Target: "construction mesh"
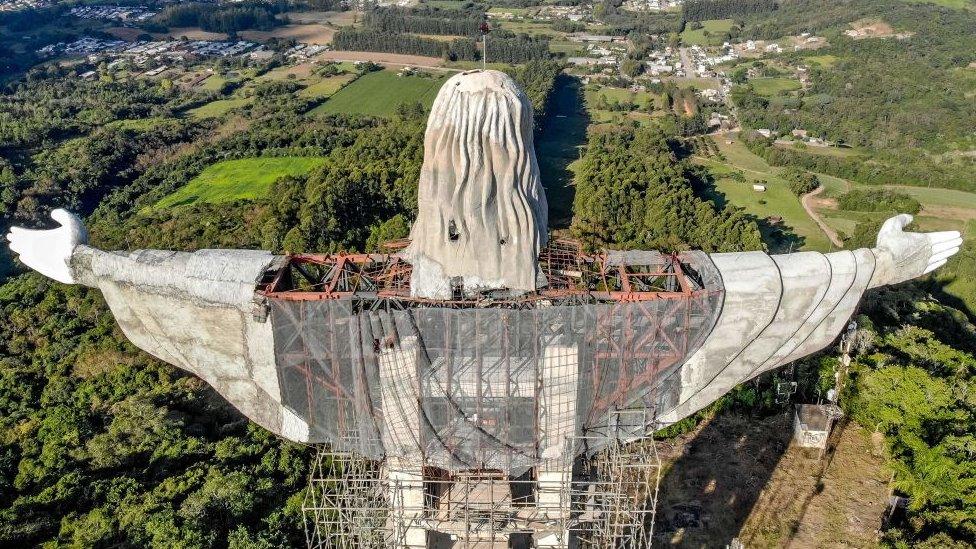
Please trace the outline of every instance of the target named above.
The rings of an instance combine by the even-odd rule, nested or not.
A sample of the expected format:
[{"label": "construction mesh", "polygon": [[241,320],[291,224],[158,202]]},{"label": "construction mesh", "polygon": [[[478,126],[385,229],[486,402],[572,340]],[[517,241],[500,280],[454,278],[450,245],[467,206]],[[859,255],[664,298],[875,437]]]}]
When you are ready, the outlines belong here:
[{"label": "construction mesh", "polygon": [[694,271],[701,290],[646,301],[536,306],[528,309],[498,308],[382,307],[371,310],[355,299],[289,301],[269,299],[283,403],[310,424],[310,442],[327,442],[337,451],[352,452],[368,458],[401,457],[450,470],[493,469],[516,473],[558,456],[600,451],[599,447],[580,448],[576,441],[590,439],[606,427],[609,412],[623,408],[644,407],[662,414],[676,405],[680,389],[680,364],[699,347],[717,319],[722,297],[717,273],[709,262]]}]

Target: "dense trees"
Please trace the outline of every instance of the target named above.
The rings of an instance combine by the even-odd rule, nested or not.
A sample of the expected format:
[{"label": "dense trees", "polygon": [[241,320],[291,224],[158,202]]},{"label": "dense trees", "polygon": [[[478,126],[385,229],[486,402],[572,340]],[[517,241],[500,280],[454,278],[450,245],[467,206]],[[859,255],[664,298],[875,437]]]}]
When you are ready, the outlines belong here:
[{"label": "dense trees", "polygon": [[483,17],[478,14],[471,14],[458,10],[429,11],[407,10],[396,8],[378,8],[366,12],[364,19],[364,25],[379,30],[396,33],[409,33],[443,35],[474,36],[479,35]]},{"label": "dense trees", "polygon": [[665,134],[658,128],[627,129],[592,136],[577,171],[572,233],[590,246],[609,245],[614,247],[671,250],[697,248],[712,251],[728,251],[762,249],[763,245],[756,223],[740,211],[718,210],[714,204],[696,197],[691,186],[692,170],[690,166],[676,159],[669,146]]},{"label": "dense trees", "polygon": [[928,540],[936,546],[951,546],[954,542],[973,543],[976,539],[976,442],[973,435],[976,422],[972,397],[972,387],[976,366],[974,328],[959,312],[923,298],[923,294],[906,288],[885,290],[874,295],[867,301],[865,309],[869,316],[859,318],[860,331],[868,343],[859,351],[852,367],[845,401],[849,410],[861,424],[884,433],[894,464],[896,490],[909,498],[908,519],[886,533],[886,540],[897,546],[907,546]]},{"label": "dense trees", "polygon": [[740,18],[747,15],[772,11],[778,8],[777,0],[686,0],[682,5],[682,18],[687,21],[701,21],[715,19],[723,19]]},{"label": "dense trees", "polygon": [[[367,12],[362,28],[344,27],[334,37],[333,44],[336,49],[354,51],[375,51],[441,57],[452,60],[480,60],[482,55],[477,41],[484,14],[479,11],[385,8],[378,8]],[[489,55],[491,62],[522,63],[532,60],[550,59],[549,42],[547,38],[518,35],[498,29],[490,36]],[[448,42],[418,35],[456,35],[461,36]]]},{"label": "dense trees", "polygon": [[246,4],[215,7],[211,4],[191,3],[169,5],[153,18],[153,23],[169,27],[191,27],[198,26],[207,31],[231,33],[247,29],[268,30],[281,23],[275,17],[275,11],[272,7],[265,4]]},{"label": "dense trees", "polygon": [[[965,152],[973,149],[972,127],[976,127],[976,105],[971,96],[973,85],[969,65],[976,61],[976,14],[969,10],[954,10],[929,4],[891,3],[878,0],[846,0],[825,4],[811,0],[799,0],[782,4],[776,12],[748,17],[743,36],[768,39],[817,30],[830,37],[830,46],[815,53],[836,60],[826,67],[809,61],[811,87],[788,96],[762,97],[746,85],[732,90],[740,121],[748,128],[768,128],[783,134],[798,128],[830,141],[859,148],[868,158],[841,158],[766,147],[767,160],[778,165],[793,165],[867,183],[895,183],[974,190],[972,176],[976,161]],[[911,34],[896,38],[855,40],[841,34],[858,18],[881,18],[899,32]],[[791,53],[784,57],[791,63],[805,64],[805,54]]]},{"label": "dense trees", "polygon": [[[475,40],[471,38],[457,38],[449,42],[409,34],[395,33],[367,27],[362,29],[344,28],[335,34],[333,44],[336,49],[352,51],[376,51],[447,58],[453,60],[480,60],[481,53]],[[492,62],[521,63],[532,60],[549,59],[548,40],[542,38],[516,37],[499,34],[491,38],[489,56]]]},{"label": "dense trees", "polygon": [[0,286],[0,306],[6,319],[0,328],[0,501],[0,546],[23,547],[49,542],[78,546],[226,547],[229,542],[249,547],[257,544],[294,545],[302,543],[300,505],[309,455],[305,448],[283,442],[243,419],[205,384],[135,350],[124,339],[97,292],[50,283],[35,275],[24,275]]},{"label": "dense trees", "polygon": [[792,193],[799,197],[810,192],[820,187],[820,182],[815,174],[791,166],[781,172],[780,177],[786,181]]},{"label": "dense trees", "polygon": [[852,211],[883,212],[892,212],[916,214],[922,209],[919,202],[909,195],[886,189],[854,189],[843,194],[837,198],[839,208]]}]

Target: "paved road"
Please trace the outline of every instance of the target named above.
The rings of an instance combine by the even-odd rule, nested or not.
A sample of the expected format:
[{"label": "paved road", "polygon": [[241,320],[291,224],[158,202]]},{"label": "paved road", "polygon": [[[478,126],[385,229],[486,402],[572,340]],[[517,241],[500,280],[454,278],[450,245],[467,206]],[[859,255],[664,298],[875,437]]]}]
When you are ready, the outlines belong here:
[{"label": "paved road", "polygon": [[839,248],[845,247],[835,231],[826,224],[813,207],[812,203],[812,199],[824,191],[825,187],[822,185],[813,191],[802,196],[801,201],[803,207],[807,213],[815,222],[826,235],[833,244]]}]

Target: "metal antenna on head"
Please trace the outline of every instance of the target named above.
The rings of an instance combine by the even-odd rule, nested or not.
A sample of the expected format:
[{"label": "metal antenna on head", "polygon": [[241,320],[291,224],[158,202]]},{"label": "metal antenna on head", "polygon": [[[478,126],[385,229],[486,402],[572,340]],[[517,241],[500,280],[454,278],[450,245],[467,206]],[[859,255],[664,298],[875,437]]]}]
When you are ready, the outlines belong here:
[{"label": "metal antenna on head", "polygon": [[487,12],[486,12],[482,23],[480,28],[483,38],[483,69],[486,69],[487,63],[487,40],[490,29],[487,18]]}]

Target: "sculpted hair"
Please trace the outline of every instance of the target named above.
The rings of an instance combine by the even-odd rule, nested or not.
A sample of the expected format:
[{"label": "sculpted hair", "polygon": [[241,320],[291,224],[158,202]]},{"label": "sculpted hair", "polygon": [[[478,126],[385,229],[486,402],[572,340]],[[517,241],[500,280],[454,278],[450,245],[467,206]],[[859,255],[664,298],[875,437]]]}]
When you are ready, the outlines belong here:
[{"label": "sculpted hair", "polygon": [[425,155],[419,183],[419,213],[411,233],[412,243],[409,252],[422,276],[426,266],[434,269],[427,275],[446,277],[465,277],[465,288],[505,288],[530,291],[537,288],[537,257],[547,238],[547,205],[533,145],[533,117],[530,103],[511,78],[498,71],[474,71],[457,75],[444,84],[433,105],[425,135]]}]

